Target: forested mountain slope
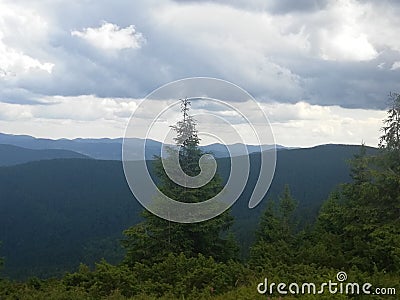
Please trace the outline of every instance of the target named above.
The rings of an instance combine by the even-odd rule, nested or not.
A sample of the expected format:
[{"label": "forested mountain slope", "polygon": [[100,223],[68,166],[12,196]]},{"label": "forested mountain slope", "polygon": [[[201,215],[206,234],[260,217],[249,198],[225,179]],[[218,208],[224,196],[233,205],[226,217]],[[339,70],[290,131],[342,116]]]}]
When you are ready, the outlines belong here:
[{"label": "forested mountain slope", "polygon": [[53,149],[49,149],[37,150],[24,148],[12,145],[4,144],[0,144],[0,166],[9,166],[34,161],[47,160],[61,158],[89,158],[88,156],[75,152],[69,150]]},{"label": "forested mountain slope", "polygon": [[[0,167],[0,240],[3,244],[0,248],[0,255],[5,257],[5,273],[13,277],[26,277],[32,275],[47,276],[61,273],[66,270],[72,270],[78,266],[79,262],[92,263],[103,257],[111,261],[116,261],[122,256],[118,241],[122,231],[140,220],[141,205],[133,198],[124,177],[121,162],[86,159],[58,159],[54,160],[33,162],[10,167]],[[300,224],[311,220],[316,214],[322,202],[327,199],[329,193],[340,183],[349,181],[349,168],[346,161],[358,152],[358,146],[332,145],[325,145],[307,149],[282,150],[277,152],[278,157],[275,177],[266,198],[274,197],[282,191],[284,184],[289,184],[295,199],[299,202],[298,217]],[[248,198],[257,178],[257,169],[259,165],[259,155],[252,153],[250,179],[241,197],[232,207],[235,218],[234,229],[241,245],[243,253],[246,253],[260,214],[265,205],[265,200],[255,209],[248,209]],[[226,179],[229,168],[229,159],[218,159],[219,173]],[[369,147],[369,153],[377,150]]]}]

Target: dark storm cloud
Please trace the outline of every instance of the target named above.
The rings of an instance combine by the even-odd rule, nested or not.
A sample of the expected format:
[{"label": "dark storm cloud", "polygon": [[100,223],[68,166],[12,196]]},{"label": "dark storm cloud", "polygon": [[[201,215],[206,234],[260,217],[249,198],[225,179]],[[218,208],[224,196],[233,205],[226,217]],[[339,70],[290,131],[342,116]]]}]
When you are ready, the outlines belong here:
[{"label": "dark storm cloud", "polygon": [[304,0],[296,1],[286,0],[282,0],[280,1],[276,1],[270,5],[269,10],[274,13],[284,14],[288,13],[299,12],[311,12],[323,9],[327,6],[328,2],[327,0]]},{"label": "dark storm cloud", "polygon": [[317,10],[324,9],[327,5],[329,1],[327,0],[299,0],[295,1],[291,0],[282,0],[278,1],[268,0],[173,0],[176,2],[183,4],[192,2],[195,3],[206,3],[204,2],[215,3],[235,7],[241,9],[245,9],[255,11],[261,11],[259,10],[267,11],[274,14],[301,13],[302,12],[312,12]]},{"label": "dark storm cloud", "polygon": [[24,89],[18,88],[12,87],[14,88],[8,88],[2,87],[0,90],[0,102],[14,104],[18,104],[39,105],[43,105],[47,103],[43,101],[42,101],[40,95],[36,95],[30,91]]},{"label": "dark storm cloud", "polygon": [[[303,99],[311,104],[328,105],[338,105],[349,108],[360,108],[385,109],[387,105],[387,96],[391,91],[400,90],[399,74],[399,70],[391,70],[392,64],[396,61],[400,61],[400,53],[393,51],[383,51],[377,58],[366,62],[343,62],[306,59],[299,60],[290,63],[291,69],[301,76],[304,89]],[[287,102],[294,102],[289,99],[286,99]]]}]

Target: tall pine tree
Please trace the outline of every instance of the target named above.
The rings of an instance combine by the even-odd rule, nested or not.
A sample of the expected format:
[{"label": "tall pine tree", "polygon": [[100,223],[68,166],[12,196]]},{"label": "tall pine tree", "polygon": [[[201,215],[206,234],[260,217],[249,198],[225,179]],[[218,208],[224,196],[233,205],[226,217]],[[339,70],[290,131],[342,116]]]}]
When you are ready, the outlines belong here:
[{"label": "tall pine tree", "polygon": [[[143,213],[144,221],[124,232],[125,236],[123,244],[127,252],[125,259],[125,264],[132,265],[136,262],[152,263],[162,261],[169,253],[178,254],[182,253],[187,257],[195,257],[199,254],[213,258],[218,261],[225,261],[237,258],[238,248],[229,230],[233,222],[233,218],[228,210],[215,218],[200,223],[186,224],[172,222],[161,218],[145,210]],[[184,98],[181,103],[182,120],[171,126],[176,132],[175,143],[180,147],[179,154],[179,161],[182,169],[188,176],[195,176],[200,173],[199,160],[204,153],[199,147],[199,139],[196,127],[196,121],[189,113],[191,102]],[[194,203],[208,200],[220,192],[223,188],[220,177],[217,173],[207,184],[199,188],[189,188],[180,185],[171,180],[165,171],[161,157],[155,157],[154,166],[159,182],[158,189],[167,196],[177,201]]]}]

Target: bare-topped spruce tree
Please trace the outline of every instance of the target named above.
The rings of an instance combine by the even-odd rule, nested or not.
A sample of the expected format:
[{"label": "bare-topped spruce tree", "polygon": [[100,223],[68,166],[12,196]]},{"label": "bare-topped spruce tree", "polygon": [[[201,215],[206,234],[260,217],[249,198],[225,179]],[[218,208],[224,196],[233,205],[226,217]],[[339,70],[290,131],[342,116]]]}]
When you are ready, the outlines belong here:
[{"label": "bare-topped spruce tree", "polygon": [[[132,265],[138,261],[150,264],[164,259],[169,253],[178,254],[182,253],[189,257],[194,257],[201,254],[207,257],[211,256],[218,261],[225,261],[237,258],[238,248],[229,230],[234,221],[229,210],[212,219],[198,223],[186,224],[172,222],[161,218],[146,210],[143,212],[144,222],[132,227],[124,232],[126,239],[122,242],[127,252],[125,260],[125,264]],[[182,119],[172,126],[176,133],[175,142],[179,148],[179,159],[182,170],[189,176],[195,176],[200,173],[199,160],[204,153],[199,147],[199,140],[195,119],[189,114],[191,104],[188,99],[181,99],[181,105]],[[207,184],[199,188],[187,188],[172,181],[166,174],[161,157],[156,157],[154,164],[155,172],[159,180],[158,187],[162,193],[172,199],[182,202],[193,203],[205,201],[213,197],[223,189],[220,176],[216,174]]]},{"label": "bare-topped spruce tree", "polygon": [[186,98],[181,100],[181,110],[183,117],[182,121],[178,121],[176,125],[170,126],[175,130],[177,135],[174,139],[177,145],[180,145],[186,148],[192,147],[195,148],[199,145],[200,140],[198,137],[198,132],[196,128],[196,122],[193,117],[189,113],[191,102]]},{"label": "bare-topped spruce tree", "polygon": [[390,101],[390,106],[387,112],[387,117],[384,121],[384,126],[380,129],[384,134],[380,137],[380,141],[379,146],[387,150],[395,150],[400,151],[400,93],[390,93],[389,97]]},{"label": "bare-topped spruce tree", "polygon": [[[171,127],[176,133],[176,137],[174,139],[176,146],[180,147],[179,153],[179,157],[180,165],[182,169],[187,175],[192,176],[197,175],[200,171],[198,161],[203,154],[204,154],[199,147],[200,139],[198,136],[198,132],[196,128],[196,122],[193,117],[189,113],[191,102],[186,98],[181,100],[181,112],[183,118]],[[180,201],[187,202],[183,199],[178,200]],[[204,200],[198,199],[202,202]],[[219,180],[216,177],[215,180]],[[219,182],[217,186],[220,186]]]},{"label": "bare-topped spruce tree", "polygon": [[[387,169],[388,175],[397,177],[400,182],[400,116],[400,93],[390,93],[389,98],[390,101],[386,119],[382,120],[384,124],[381,130],[383,134],[380,138],[379,146],[385,154],[380,161],[380,163],[383,167]],[[397,184],[399,186],[398,182]]]}]

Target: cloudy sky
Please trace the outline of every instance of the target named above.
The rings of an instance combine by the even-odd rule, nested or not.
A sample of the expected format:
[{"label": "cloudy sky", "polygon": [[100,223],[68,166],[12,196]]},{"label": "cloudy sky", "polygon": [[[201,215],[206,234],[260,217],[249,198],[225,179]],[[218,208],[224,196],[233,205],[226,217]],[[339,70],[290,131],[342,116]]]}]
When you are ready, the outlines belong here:
[{"label": "cloudy sky", "polygon": [[393,0],[306,0],[300,1],[244,0],[186,1],[152,0],[82,1],[46,0],[40,1],[0,0],[0,132],[56,138],[93,137],[121,137],[131,114],[142,98],[155,89],[169,82],[187,77],[203,76],[220,78],[237,84],[255,97],[270,120],[277,143],[289,146],[308,146],[325,143],[377,144],[381,124],[390,91],[400,91],[400,2]]}]

